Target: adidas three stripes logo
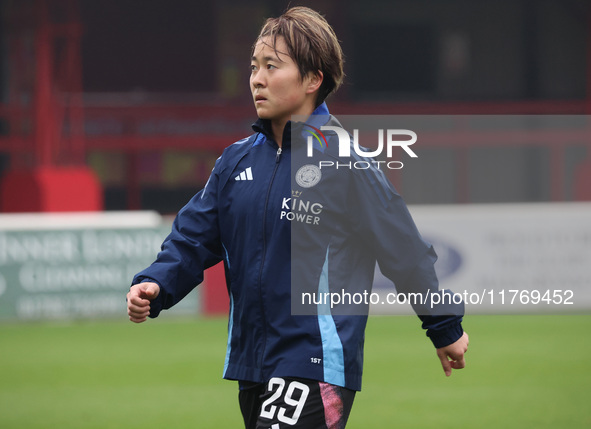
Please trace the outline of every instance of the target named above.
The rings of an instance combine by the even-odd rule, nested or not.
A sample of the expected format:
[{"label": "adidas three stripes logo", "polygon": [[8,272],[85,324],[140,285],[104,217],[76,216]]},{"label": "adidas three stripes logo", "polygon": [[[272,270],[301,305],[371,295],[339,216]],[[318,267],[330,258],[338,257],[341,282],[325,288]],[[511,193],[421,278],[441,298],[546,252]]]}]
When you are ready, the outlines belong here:
[{"label": "adidas three stripes logo", "polygon": [[242,181],[246,180],[251,181],[253,180],[253,177],[251,167],[248,167],[238,175],[235,178],[236,181]]}]

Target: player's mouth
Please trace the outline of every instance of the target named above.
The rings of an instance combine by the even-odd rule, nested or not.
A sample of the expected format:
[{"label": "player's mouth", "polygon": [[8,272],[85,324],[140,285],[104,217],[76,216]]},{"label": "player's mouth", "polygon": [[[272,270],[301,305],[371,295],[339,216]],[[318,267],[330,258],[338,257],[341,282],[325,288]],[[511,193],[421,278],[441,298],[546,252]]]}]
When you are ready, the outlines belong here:
[{"label": "player's mouth", "polygon": [[266,98],[260,95],[257,95],[253,98],[255,98],[255,104],[261,104],[267,100]]}]

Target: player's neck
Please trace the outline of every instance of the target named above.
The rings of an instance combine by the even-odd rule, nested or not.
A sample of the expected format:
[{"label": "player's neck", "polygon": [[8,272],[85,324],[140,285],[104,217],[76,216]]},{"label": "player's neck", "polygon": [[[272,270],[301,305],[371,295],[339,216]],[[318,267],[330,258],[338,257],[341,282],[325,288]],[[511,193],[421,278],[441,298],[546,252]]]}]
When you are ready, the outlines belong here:
[{"label": "player's neck", "polygon": [[272,121],[271,126],[272,131],[273,135],[273,138],[279,147],[282,147],[283,138],[283,134],[285,129],[285,127],[288,121],[288,117],[284,119],[275,121]]},{"label": "player's neck", "polygon": [[288,116],[271,120],[271,128],[275,142],[277,143],[279,147],[282,147],[283,138],[284,132],[286,125],[290,120],[292,116],[300,116],[309,117],[315,111],[313,100],[315,99],[311,96],[309,96],[306,103],[302,107],[296,111],[294,111]]}]

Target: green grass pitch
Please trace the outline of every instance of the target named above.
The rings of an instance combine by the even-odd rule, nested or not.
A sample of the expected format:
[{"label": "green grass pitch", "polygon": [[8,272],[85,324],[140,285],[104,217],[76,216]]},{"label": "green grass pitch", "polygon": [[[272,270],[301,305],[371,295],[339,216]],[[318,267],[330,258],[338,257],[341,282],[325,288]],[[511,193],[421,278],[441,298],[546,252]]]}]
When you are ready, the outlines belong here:
[{"label": "green grass pitch", "polygon": [[[237,400],[237,384],[221,379],[226,340],[226,321],[221,319],[169,319],[165,316],[137,326],[125,321],[17,324],[0,324],[0,428],[78,428],[176,428],[240,428],[241,422]],[[367,328],[364,390],[357,395],[348,427],[352,429],[387,428],[587,428],[591,427],[591,375],[589,370],[591,315],[530,316],[467,316],[464,325],[471,339],[466,369],[445,377],[433,349],[414,316],[371,317]]]}]

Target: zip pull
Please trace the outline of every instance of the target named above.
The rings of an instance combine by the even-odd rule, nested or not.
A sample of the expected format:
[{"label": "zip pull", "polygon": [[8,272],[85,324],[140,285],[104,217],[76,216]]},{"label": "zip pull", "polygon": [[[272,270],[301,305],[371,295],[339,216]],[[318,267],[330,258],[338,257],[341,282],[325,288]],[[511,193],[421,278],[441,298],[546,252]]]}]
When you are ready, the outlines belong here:
[{"label": "zip pull", "polygon": [[278,163],[280,159],[280,156],[282,152],[282,148],[280,146],[277,151],[276,158],[276,163]]}]

